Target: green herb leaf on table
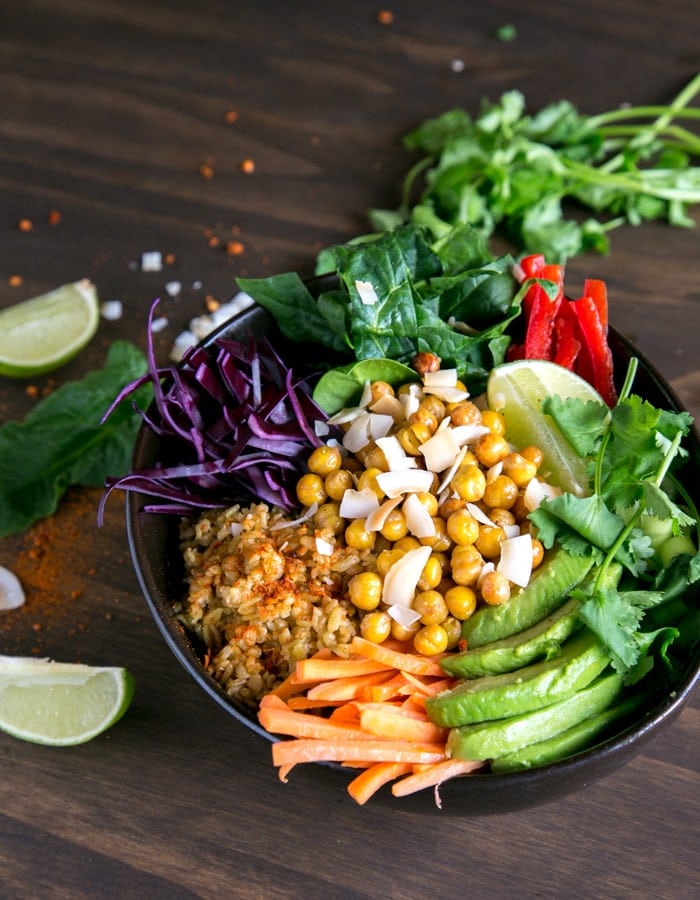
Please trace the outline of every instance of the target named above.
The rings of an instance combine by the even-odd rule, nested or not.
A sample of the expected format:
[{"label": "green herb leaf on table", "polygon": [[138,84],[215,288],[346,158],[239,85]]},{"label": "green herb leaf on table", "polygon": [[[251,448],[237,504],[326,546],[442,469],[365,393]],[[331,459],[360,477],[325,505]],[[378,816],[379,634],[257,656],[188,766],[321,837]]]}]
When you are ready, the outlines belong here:
[{"label": "green herb leaf on table", "polygon": [[[120,340],[111,345],[104,368],[88,373],[83,379],[65,383],[39,402],[22,421],[11,421],[0,426],[0,537],[26,529],[35,522],[55,512],[61,497],[67,488],[74,485],[101,486],[107,476],[126,472],[129,466],[135,437],[142,420],[127,403],[118,409],[105,425],[100,424],[101,417],[119,389],[146,372],[146,359],[137,348]],[[140,390],[138,400],[144,407],[150,399],[150,387]]]}]

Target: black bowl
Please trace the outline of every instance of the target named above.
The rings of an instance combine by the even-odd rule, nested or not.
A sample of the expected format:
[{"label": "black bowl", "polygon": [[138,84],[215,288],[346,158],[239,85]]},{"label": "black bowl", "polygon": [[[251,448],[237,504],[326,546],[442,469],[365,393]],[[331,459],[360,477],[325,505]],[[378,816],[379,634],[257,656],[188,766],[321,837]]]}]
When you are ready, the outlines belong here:
[{"label": "black bowl", "polygon": [[[700,676],[700,647],[696,647],[677,682],[655,697],[628,726],[588,749],[556,763],[511,774],[475,774],[447,782],[441,786],[442,814],[476,816],[516,811],[564,797],[612,773],[633,758],[645,744],[673,722],[689,698]],[[260,726],[253,712],[231,700],[201,664],[202,648],[197,646],[172,614],[172,602],[184,594],[182,562],[178,546],[177,523],[172,516],[142,513],[145,497],[130,492],[127,501],[127,531],[133,564],[150,611],[171,651],[204,692],[235,720],[269,741],[277,740]],[[624,376],[630,356],[640,360],[633,390],[660,408],[681,410],[679,399],[650,363],[620,334],[612,328],[610,338],[617,374]],[[255,305],[224,324],[204,341],[206,347],[222,336],[241,339],[251,334],[272,336],[279,347],[280,338],[269,315]],[[158,438],[145,426],[138,435],[133,456],[133,470],[148,467],[161,458],[163,449]],[[417,812],[438,812],[432,792],[427,791],[399,800],[382,790],[371,801]],[[685,468],[696,473],[700,465],[700,442],[694,430],[685,444],[690,453]],[[324,765],[341,791],[351,775],[340,766]],[[305,357],[296,346],[282,342],[284,359],[291,365]],[[314,286],[320,290],[325,283],[317,278]],[[695,487],[695,501],[700,507],[700,493]],[[697,484],[695,476],[685,484]]]}]

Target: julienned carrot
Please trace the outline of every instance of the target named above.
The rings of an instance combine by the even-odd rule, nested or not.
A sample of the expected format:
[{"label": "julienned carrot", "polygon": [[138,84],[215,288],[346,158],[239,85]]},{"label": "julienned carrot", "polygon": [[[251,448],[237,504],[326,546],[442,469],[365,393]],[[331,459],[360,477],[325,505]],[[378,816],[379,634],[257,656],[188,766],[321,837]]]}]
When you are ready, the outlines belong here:
[{"label": "julienned carrot", "polygon": [[273,762],[277,767],[293,763],[331,761],[337,762],[359,760],[370,762],[434,763],[445,759],[444,743],[422,743],[406,741],[393,741],[377,739],[367,740],[347,739],[341,740],[301,739],[289,741],[280,741],[272,745]]},{"label": "julienned carrot", "polygon": [[425,682],[408,672],[404,672],[403,675],[407,682],[420,693],[426,696],[434,696],[442,691],[447,689],[453,685],[453,678],[443,678],[437,681]]},{"label": "julienned carrot", "polygon": [[348,658],[336,657],[325,659],[326,658],[311,657],[311,658],[298,661],[296,665],[294,675],[296,683],[328,681],[333,679],[367,675],[379,672],[392,672],[392,666],[365,658]]},{"label": "julienned carrot", "polygon": [[403,695],[401,693],[411,689],[409,682],[403,672],[398,672],[390,678],[376,685],[368,686],[365,690],[361,699],[373,702],[387,702]]},{"label": "julienned carrot", "polygon": [[446,759],[435,764],[426,766],[421,769],[395,782],[392,786],[392,794],[397,797],[405,796],[423,789],[438,786],[447,780],[470,773],[482,767],[485,763],[477,761],[469,761],[453,759]]},{"label": "julienned carrot", "polygon": [[384,785],[404,775],[411,773],[412,765],[408,763],[383,762],[375,764],[364,770],[350,782],[347,789],[349,794],[358,804],[363,805]]},{"label": "julienned carrot", "polygon": [[422,721],[393,710],[382,710],[375,708],[371,708],[360,711],[360,726],[362,731],[385,739],[392,740],[428,742],[445,742],[448,732],[426,719]]},{"label": "julienned carrot", "polygon": [[382,644],[377,644],[358,636],[354,636],[351,646],[353,651],[359,655],[385,664],[402,672],[421,676],[437,676],[444,677],[444,672],[437,660],[415,654],[394,650]]},{"label": "julienned carrot", "polygon": [[312,738],[321,741],[333,740],[344,741],[350,739],[359,742],[370,739],[374,736],[350,725],[333,723],[324,717],[275,707],[264,707],[259,710],[258,717],[261,725],[271,733],[282,734],[298,738]]},{"label": "julienned carrot", "polygon": [[381,682],[392,676],[390,670],[384,670],[373,674],[345,677],[338,677],[331,681],[316,684],[307,691],[307,696],[311,699],[344,700],[351,700],[360,697],[364,688]]},{"label": "julienned carrot", "polygon": [[335,707],[341,707],[346,705],[346,701],[342,700],[330,701],[322,699],[311,699],[305,696],[293,695],[288,697],[286,701],[289,708],[294,710],[325,709]]}]

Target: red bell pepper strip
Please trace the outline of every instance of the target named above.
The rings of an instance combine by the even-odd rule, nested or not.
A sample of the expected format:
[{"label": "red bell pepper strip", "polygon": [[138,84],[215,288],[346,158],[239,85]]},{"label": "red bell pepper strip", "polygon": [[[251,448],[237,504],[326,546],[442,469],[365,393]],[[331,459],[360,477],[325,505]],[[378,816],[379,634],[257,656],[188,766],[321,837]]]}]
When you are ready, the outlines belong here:
[{"label": "red bell pepper strip", "polygon": [[555,323],[555,347],[553,361],[559,365],[573,371],[581,349],[581,343],[577,336],[578,332],[578,326],[576,318],[573,313],[569,302],[563,302]]},{"label": "red bell pepper strip", "polygon": [[[612,355],[607,339],[607,330],[603,325],[595,300],[589,296],[585,296],[571,303],[576,316],[588,360],[590,364],[590,380],[605,402],[611,407],[615,405],[617,397],[613,379],[613,364]],[[578,372],[584,377],[588,377],[584,371]]]},{"label": "red bell pepper strip", "polygon": [[529,290],[527,296],[531,301],[525,338],[524,353],[526,359],[543,359],[552,360],[555,321],[563,300],[563,267],[556,265],[545,265],[537,272],[537,277],[555,282],[557,286],[557,291],[555,297],[551,298],[545,289],[539,284],[533,284]]},{"label": "red bell pepper strip", "polygon": [[583,296],[591,297],[596,304],[601,322],[601,325],[607,336],[608,326],[608,308],[606,283],[604,281],[595,279],[585,279],[583,287]]}]

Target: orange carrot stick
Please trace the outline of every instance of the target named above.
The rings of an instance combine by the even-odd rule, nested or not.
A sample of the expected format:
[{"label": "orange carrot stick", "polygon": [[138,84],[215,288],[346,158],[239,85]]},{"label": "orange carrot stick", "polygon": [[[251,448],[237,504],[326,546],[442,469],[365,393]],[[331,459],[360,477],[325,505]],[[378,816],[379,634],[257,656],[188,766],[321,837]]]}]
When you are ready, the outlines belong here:
[{"label": "orange carrot stick", "polygon": [[329,659],[312,658],[297,661],[295,672],[295,681],[300,682],[314,682],[327,681],[345,677],[349,677],[372,674],[376,672],[386,672],[391,670],[391,666],[364,658],[347,658],[337,657]]},{"label": "orange carrot stick", "polygon": [[350,761],[424,763],[439,762],[445,758],[443,743],[423,743],[400,741],[358,740],[354,739],[332,740],[300,739],[276,742],[272,746],[273,763],[277,766],[308,762],[333,761],[339,762],[345,760]]},{"label": "orange carrot stick", "polygon": [[396,741],[445,742],[447,731],[427,720],[421,721],[389,709],[369,708],[360,711],[360,726],[363,732],[388,740]]},{"label": "orange carrot stick", "polygon": [[364,741],[373,737],[350,725],[332,723],[325,717],[271,707],[260,707],[258,714],[258,721],[270,733],[288,735],[293,737],[313,739],[321,741],[335,741],[344,742],[350,740]]},{"label": "orange carrot stick", "polygon": [[482,767],[485,763],[478,761],[470,761],[454,759],[447,759],[432,765],[428,766],[394,783],[391,789],[393,795],[397,797],[406,796],[417,791],[432,787],[438,786],[446,780],[459,776],[468,774]]},{"label": "orange carrot stick", "polygon": [[298,710],[331,708],[336,707],[340,707],[345,705],[345,701],[340,700],[334,701],[330,701],[322,699],[312,699],[302,696],[290,696],[287,701],[288,709]]},{"label": "orange carrot stick", "polygon": [[435,659],[405,652],[399,652],[381,644],[376,644],[359,636],[354,636],[351,646],[353,651],[362,656],[385,664],[402,672],[408,672],[415,675],[440,676],[444,677],[444,672]]},{"label": "orange carrot stick", "polygon": [[340,700],[352,700],[360,696],[365,687],[385,681],[391,675],[385,670],[366,675],[354,676],[346,678],[337,678],[333,680],[315,685],[307,690],[307,696],[311,699]]},{"label": "orange carrot stick", "polygon": [[413,771],[410,763],[388,763],[377,763],[367,768],[352,780],[347,787],[348,793],[358,804],[363,805],[383,786],[399,777]]}]

